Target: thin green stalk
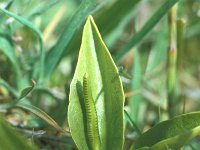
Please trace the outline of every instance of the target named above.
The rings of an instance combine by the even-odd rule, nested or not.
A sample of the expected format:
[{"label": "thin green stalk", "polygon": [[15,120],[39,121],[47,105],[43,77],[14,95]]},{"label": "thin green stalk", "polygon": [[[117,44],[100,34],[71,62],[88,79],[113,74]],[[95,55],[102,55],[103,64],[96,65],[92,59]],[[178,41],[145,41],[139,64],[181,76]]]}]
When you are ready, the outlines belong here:
[{"label": "thin green stalk", "polygon": [[[135,49],[134,52],[134,61],[132,71],[133,80],[132,81],[132,87],[131,87],[133,91],[136,91],[141,89],[141,77],[142,79],[141,72],[140,55],[139,51],[137,50],[139,49]],[[141,93],[136,93],[138,94],[133,95],[130,102],[131,112],[131,118],[136,122],[138,122],[139,109],[141,102]]]},{"label": "thin green stalk", "polygon": [[177,28],[177,45],[178,53],[177,62],[178,66],[181,66],[182,64],[181,59],[178,58],[182,58],[183,41],[185,28],[186,21],[185,20],[181,18],[182,19],[178,19],[176,20]]},{"label": "thin green stalk", "polygon": [[[180,76],[178,75],[181,70],[182,72],[183,63],[181,58],[184,58],[181,56],[185,55],[183,53],[183,43],[184,35],[185,25],[186,23],[184,19],[178,19],[176,20],[177,28],[177,47],[178,51],[177,60],[177,76]],[[179,94],[184,96],[180,96],[178,100],[181,100],[183,103],[183,108],[182,113],[185,113],[186,102],[185,95],[184,93],[181,93]],[[178,91],[183,91],[182,86],[180,86],[180,90]]]},{"label": "thin green stalk", "polygon": [[168,56],[167,78],[167,92],[168,106],[168,110],[170,118],[172,118],[175,114],[175,103],[176,95],[175,90],[176,90],[177,68],[177,39],[176,22],[176,13],[177,7],[175,6],[174,5],[168,14],[168,18],[169,34],[169,43]]},{"label": "thin green stalk", "polygon": [[142,133],[136,124],[131,118],[127,111],[125,109],[124,112],[125,116],[130,124],[135,130],[138,135],[141,135]]}]

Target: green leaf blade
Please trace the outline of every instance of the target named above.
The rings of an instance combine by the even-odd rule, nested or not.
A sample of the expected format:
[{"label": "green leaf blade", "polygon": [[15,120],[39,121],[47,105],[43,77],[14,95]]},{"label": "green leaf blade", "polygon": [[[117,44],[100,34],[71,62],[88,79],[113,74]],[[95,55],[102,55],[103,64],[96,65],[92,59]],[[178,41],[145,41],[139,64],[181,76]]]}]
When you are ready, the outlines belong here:
[{"label": "green leaf blade", "polygon": [[5,149],[14,150],[20,150],[24,149],[29,150],[37,150],[37,148],[26,141],[25,138],[22,137],[18,134],[9,126],[5,122],[1,117],[0,120],[0,140],[1,138],[0,143],[1,147],[0,149],[7,150]]},{"label": "green leaf blade", "polygon": [[37,107],[34,106],[30,104],[28,104],[23,101],[18,101],[15,106],[21,108],[22,108],[31,112],[44,120],[50,125],[56,129],[61,132],[65,132],[50,116],[42,110]]},{"label": "green leaf blade", "polygon": [[[134,54],[135,57],[133,66],[132,70],[132,74],[134,77],[132,81],[132,90],[135,91],[140,90],[142,88],[141,84],[142,85],[141,81],[142,77],[142,74],[140,60],[140,54],[137,49],[135,49]],[[140,104],[142,99],[142,97],[140,93],[139,93],[135,95],[134,95],[131,100],[130,104],[131,110],[131,118],[136,122],[138,122],[138,118],[139,116],[138,117],[139,112],[138,114],[140,108]]]},{"label": "green leaf blade", "polygon": [[179,0],[167,0],[154,14],[147,22],[141,30],[134,35],[126,45],[122,47],[122,48],[115,57],[115,60],[119,61],[126,53],[130,51],[132,47],[136,46],[138,43],[142,41],[142,40],[152,29],[159,21],[168,11],[172,6],[176,4]]},{"label": "green leaf blade", "polygon": [[86,126],[85,122],[84,115],[81,103],[82,78],[87,71],[89,77],[92,94],[94,100],[96,105],[96,110],[98,118],[98,127],[100,136],[101,144],[101,149],[122,149],[124,137],[123,136],[124,131],[123,126],[123,113],[124,97],[123,93],[122,84],[118,74],[117,69],[108,51],[92,18],[93,17],[89,17],[84,27],[82,43],[79,55],[78,63],[76,69],[75,74],[70,87],[70,95],[69,97],[70,101],[68,109],[68,121],[72,136],[79,149],[88,148],[87,143],[84,126]]},{"label": "green leaf blade", "polygon": [[200,112],[192,112],[194,113],[190,113],[178,116],[170,120],[164,121],[160,123],[146,132],[142,134],[139,138],[134,144],[135,149],[141,148],[144,147],[148,147],[157,148],[162,147],[163,144],[167,144],[169,146],[174,147],[178,148],[177,147],[181,148],[187,142],[191,139],[200,134],[199,128],[200,124]]},{"label": "green leaf blade", "polygon": [[33,79],[32,81],[32,85],[23,89],[21,92],[20,97],[17,99],[19,100],[23,99],[25,97],[32,91],[36,84],[36,83]]},{"label": "green leaf blade", "polygon": [[19,22],[29,28],[37,35],[39,39],[40,49],[40,58],[38,63],[40,64],[35,68],[36,70],[34,71],[37,71],[39,73],[40,77],[40,81],[44,80],[43,79],[44,67],[44,60],[45,56],[44,45],[41,31],[33,24],[28,20],[11,12],[3,8],[0,8],[0,11],[4,12],[6,14],[11,17],[12,17]]},{"label": "green leaf blade", "polygon": [[47,54],[45,60],[45,77],[48,78],[57,66],[64,55],[70,51],[70,50],[68,47],[66,50],[66,48],[70,43],[73,38],[74,35],[81,26],[85,20],[88,15],[95,9],[96,0],[85,0],[87,1],[83,1],[77,11],[75,12],[68,25],[63,32],[60,37],[58,41],[55,45]]}]

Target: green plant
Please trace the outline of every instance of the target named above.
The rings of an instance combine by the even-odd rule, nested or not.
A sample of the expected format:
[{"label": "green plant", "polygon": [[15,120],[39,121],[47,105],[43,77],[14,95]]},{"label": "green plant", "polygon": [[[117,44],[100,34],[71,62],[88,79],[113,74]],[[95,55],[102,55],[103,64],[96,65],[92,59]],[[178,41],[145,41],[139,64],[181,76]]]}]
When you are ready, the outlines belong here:
[{"label": "green plant", "polygon": [[68,113],[68,119],[70,131],[74,140],[77,145],[78,149],[122,149],[124,140],[123,135],[124,131],[123,120],[123,115],[124,97],[122,88],[122,84],[119,77],[116,67],[105,45],[102,40],[99,32],[92,18],[93,17],[89,17],[86,23],[84,28],[81,48],[76,69],[75,74],[71,83],[70,90]]},{"label": "green plant", "polygon": [[[0,149],[43,149],[47,150],[80,149],[98,149],[102,150],[113,149],[139,149],[163,150],[168,149],[199,149],[199,141],[197,137],[200,133],[199,92],[199,39],[200,35],[199,24],[199,0],[163,0],[159,1],[149,0],[145,1],[133,0],[54,0],[50,1],[30,0],[1,0],[0,5],[0,129]],[[183,20],[187,20],[187,30],[183,30],[186,22]]]},{"label": "green plant", "polygon": [[[91,16],[89,17],[84,27],[82,43],[80,51],[77,65],[74,77],[71,84],[70,93],[69,97],[70,101],[68,111],[68,119],[70,131],[78,149],[93,149],[98,150],[103,149],[122,149],[123,145],[123,111],[123,102],[124,100],[122,86],[118,73],[112,59],[109,54],[101,38],[97,28]],[[160,123],[156,126],[139,136],[139,139],[134,142],[131,149],[156,149],[160,150],[169,149],[179,149],[194,137],[200,134],[199,122],[200,112],[187,114],[173,118],[172,120],[164,121]],[[116,136],[109,136],[114,135]]]}]

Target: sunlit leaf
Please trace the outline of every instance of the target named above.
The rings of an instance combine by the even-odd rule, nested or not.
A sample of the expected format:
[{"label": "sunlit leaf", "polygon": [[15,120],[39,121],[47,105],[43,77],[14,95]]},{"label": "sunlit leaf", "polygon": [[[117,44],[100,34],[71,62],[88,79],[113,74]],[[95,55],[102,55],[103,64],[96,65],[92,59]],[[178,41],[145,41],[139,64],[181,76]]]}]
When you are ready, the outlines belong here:
[{"label": "sunlit leaf", "polygon": [[195,128],[184,132],[182,134],[175,136],[171,138],[166,139],[159,142],[151,147],[146,147],[138,149],[139,150],[159,150],[170,149],[175,150],[179,149],[185,145],[188,141],[197,136],[200,135],[200,126],[199,126]]},{"label": "sunlit leaf", "polygon": [[[87,140],[88,136],[87,130],[84,129],[88,127],[87,116],[84,110],[90,108],[90,106],[84,107],[84,90],[85,86],[83,83],[83,78],[86,72],[88,75],[88,81],[90,84],[89,88],[91,89],[92,98],[94,99],[98,121],[98,128],[100,137],[101,145],[101,150],[107,149],[111,150],[122,149],[123,145],[124,137],[123,116],[123,112],[124,98],[121,80],[120,80],[117,69],[110,55],[92,18],[93,17],[89,17],[84,27],[82,42],[79,54],[78,62],[74,76],[70,86],[70,93],[69,97],[70,101],[68,109],[68,118],[69,126],[71,133],[72,137],[76,144],[79,149],[88,149],[89,145]],[[90,116],[95,117],[94,111],[91,111]],[[94,105],[91,103],[87,104],[90,105]]]},{"label": "sunlit leaf", "polygon": [[200,123],[200,112],[192,112],[194,113],[190,113],[178,116],[170,120],[164,121],[160,123],[146,132],[141,135],[138,140],[135,141],[132,147],[133,148],[138,149],[144,147],[150,147],[158,149],[162,149],[165,144],[169,148],[175,149],[179,149],[190,140],[196,136],[200,134],[200,127],[199,129]]}]

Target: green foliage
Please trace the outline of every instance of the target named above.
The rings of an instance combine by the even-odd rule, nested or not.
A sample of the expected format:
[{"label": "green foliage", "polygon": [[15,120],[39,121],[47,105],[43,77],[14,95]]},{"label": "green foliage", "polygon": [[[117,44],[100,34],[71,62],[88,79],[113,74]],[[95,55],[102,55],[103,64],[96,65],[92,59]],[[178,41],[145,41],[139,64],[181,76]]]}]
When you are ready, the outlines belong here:
[{"label": "green foliage", "polygon": [[182,133],[182,134],[175,136],[171,138],[166,139],[160,142],[159,142],[151,147],[149,148],[146,147],[138,149],[139,150],[156,150],[154,149],[158,150],[171,149],[181,149],[188,141],[197,136],[200,134],[200,127],[195,127],[197,128],[192,129]]},{"label": "green foliage", "polygon": [[[179,149],[190,140],[196,136],[200,134],[200,130],[199,126],[200,122],[199,115],[200,117],[200,112],[193,112],[195,113],[190,113],[178,116],[170,120],[164,121],[158,124],[146,132],[141,135],[134,143],[135,144],[131,147],[134,149],[156,149],[161,150],[166,148],[169,149]],[[149,148],[141,148],[143,147],[151,147]]]},{"label": "green foliage", "polygon": [[70,20],[68,25],[60,37],[60,38],[56,44],[47,54],[45,66],[45,77],[48,77],[52,72],[60,61],[63,56],[65,49],[73,37],[73,36],[83,23],[87,16],[94,10],[95,6],[96,0],[86,0],[82,2],[79,8],[74,15],[71,20]]},{"label": "green foliage", "polygon": [[[133,74],[134,78],[132,81],[132,90],[136,91],[141,89],[141,74],[140,53],[139,55],[138,50],[135,50],[134,52],[135,56],[134,63],[132,71],[132,76]],[[139,118],[138,114],[140,106],[141,98],[141,94],[139,93],[137,94],[135,94],[132,98],[131,103],[130,101],[131,112],[131,116],[133,120],[137,122],[138,120],[138,116]]]},{"label": "green foliage", "polygon": [[147,22],[141,30],[133,37],[132,38],[120,51],[115,57],[116,60],[118,60],[124,56],[129,50],[130,52],[130,49],[140,42],[146,35],[156,24],[167,12],[171,7],[179,1],[180,0],[169,0],[165,2],[155,13]]},{"label": "green foliage", "polygon": [[15,106],[15,107],[19,107],[29,111],[34,114],[38,116],[44,120],[49,124],[55,128],[59,131],[65,132],[50,116],[43,111],[37,107],[34,106],[30,104],[26,104],[24,101],[19,101]]},{"label": "green foliage", "polygon": [[29,28],[39,37],[40,49],[40,56],[39,67],[37,66],[39,68],[36,68],[37,72],[41,73],[40,74],[40,80],[43,80],[44,64],[44,60],[45,56],[44,51],[44,45],[42,37],[42,33],[41,32],[37,27],[27,20],[26,19],[15,14],[2,8],[0,8],[0,10],[4,12],[6,14],[12,17],[21,23]]},{"label": "green foliage", "polygon": [[0,120],[0,140],[1,138],[0,142],[1,148],[3,150],[8,149],[17,150],[24,149],[33,150],[37,150],[37,148],[33,145],[32,145],[26,141],[24,137],[21,136],[15,131],[6,123],[5,122],[1,117]]},{"label": "green foliage", "polygon": [[[107,45],[112,46],[117,40],[120,36],[122,34],[123,30],[128,23],[131,18],[132,17],[134,16],[140,1],[138,0],[125,0],[121,1],[115,1],[114,4],[107,8],[103,11],[99,13],[97,13],[97,15],[95,19],[99,29],[101,31],[102,37],[104,37],[105,40]],[[115,19],[111,21],[110,21],[114,15],[115,17]]]},{"label": "green foliage", "polygon": [[[199,121],[199,66],[200,62],[199,55],[200,26],[199,15],[199,0],[163,0],[159,1],[149,0],[67,0],[54,0],[50,1],[32,0],[0,0],[0,7],[0,116],[3,116],[0,120],[0,146],[7,146],[3,149],[31,149],[31,145],[27,144],[29,140],[40,149],[51,150],[73,149],[77,147],[81,149],[117,149],[122,150],[131,149],[198,149]],[[175,3],[177,7],[177,15],[169,15]],[[89,15],[94,16],[97,26],[90,16],[84,27],[84,24]],[[177,51],[171,51],[174,44]],[[27,140],[18,135],[25,136]],[[183,27],[187,23],[187,28]],[[20,133],[15,133],[15,129]],[[184,113],[185,115],[177,116]],[[13,129],[8,125],[12,125]],[[84,31],[82,35],[83,26]]]},{"label": "green foliage", "polygon": [[22,90],[22,91],[19,98],[18,99],[18,100],[22,99],[28,95],[33,89],[34,88],[36,83],[34,83],[36,82],[32,80],[32,86],[26,88]]},{"label": "green foliage", "polygon": [[[101,147],[96,149],[122,149],[123,145],[124,134],[123,119],[123,112],[124,98],[121,81],[118,75],[117,69],[107,49],[93,20],[92,17],[89,17],[84,27],[81,49],[80,49],[78,62],[76,68],[76,69],[70,88],[70,93],[69,97],[70,101],[68,109],[68,119],[70,131],[74,140],[76,144],[79,149],[88,149],[90,144],[90,138],[93,138],[94,144],[98,143],[96,138],[88,136],[88,134],[96,134],[91,132],[98,132],[94,129],[93,131],[87,129],[89,128],[97,123],[95,118],[97,113],[98,126],[98,130],[100,138],[101,143]],[[87,92],[85,89],[87,85],[84,84],[83,79],[86,72],[88,75],[87,79],[90,85],[88,85]],[[84,102],[87,100],[87,97],[91,99],[87,102]],[[95,102],[95,108],[93,107]],[[91,122],[86,122],[90,120]],[[94,121],[92,121],[93,117]],[[89,96],[82,96],[87,95]]]}]

